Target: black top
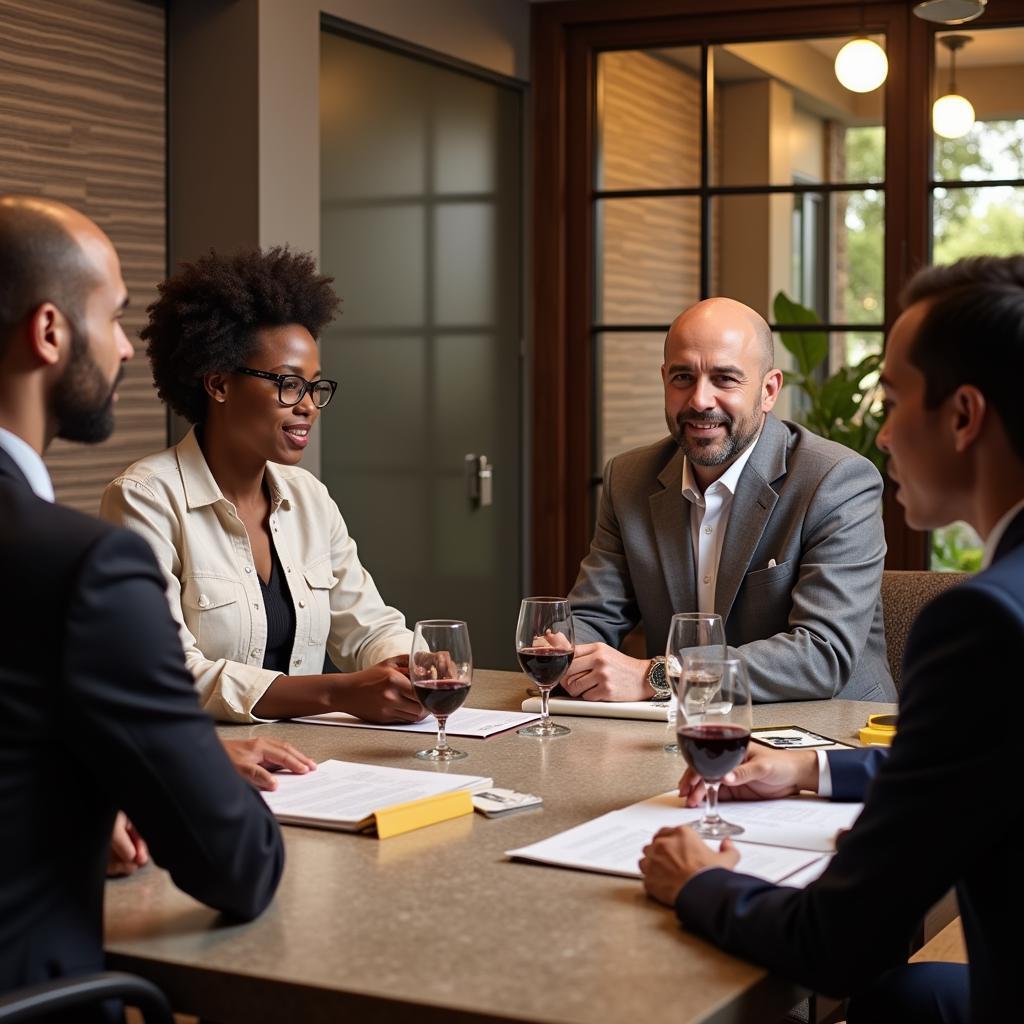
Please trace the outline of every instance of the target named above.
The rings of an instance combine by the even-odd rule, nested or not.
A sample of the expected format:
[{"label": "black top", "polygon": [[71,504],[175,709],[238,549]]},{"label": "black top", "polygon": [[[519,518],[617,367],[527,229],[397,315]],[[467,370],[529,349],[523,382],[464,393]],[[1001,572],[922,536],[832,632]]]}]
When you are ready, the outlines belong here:
[{"label": "black top", "polygon": [[271,545],[272,561],[270,579],[266,582],[260,579],[267,622],[267,636],[262,668],[287,673],[294,640],[296,624],[294,607],[286,583],[279,556],[275,547]]}]

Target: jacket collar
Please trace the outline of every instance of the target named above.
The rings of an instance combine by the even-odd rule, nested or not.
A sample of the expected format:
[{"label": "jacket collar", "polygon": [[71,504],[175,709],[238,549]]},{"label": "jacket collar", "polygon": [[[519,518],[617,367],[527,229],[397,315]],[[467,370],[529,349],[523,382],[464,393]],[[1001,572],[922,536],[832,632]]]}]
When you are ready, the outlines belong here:
[{"label": "jacket collar", "polygon": [[1024,509],[1018,506],[1015,514],[1005,526],[1003,531],[996,544],[992,559],[993,563],[1010,553],[1013,549],[1024,544]]},{"label": "jacket collar", "polygon": [[[210,470],[198,441],[194,426],[174,449],[188,509],[192,510],[212,505],[220,501],[231,504],[224,496]],[[272,463],[267,463],[266,475],[271,497],[272,511],[281,506],[290,508],[292,497],[291,492],[277,467]]]},{"label": "jacket collar", "polygon": [[[769,412],[749,459],[737,482],[727,529],[723,542],[715,591],[715,609],[726,622],[740,585],[779,496],[772,485],[786,474],[789,431],[779,419]],[[656,540],[672,607],[687,608],[693,599],[693,584],[696,569],[689,526],[689,505],[681,491],[684,454],[677,448],[657,478],[661,486],[651,494],[650,504]]]}]

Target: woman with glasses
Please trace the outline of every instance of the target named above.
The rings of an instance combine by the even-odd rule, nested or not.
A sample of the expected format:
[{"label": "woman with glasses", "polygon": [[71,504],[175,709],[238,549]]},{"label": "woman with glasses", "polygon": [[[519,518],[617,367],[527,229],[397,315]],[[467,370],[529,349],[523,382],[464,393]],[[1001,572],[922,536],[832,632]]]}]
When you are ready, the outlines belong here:
[{"label": "woman with glasses", "polygon": [[[313,424],[334,396],[338,384],[322,378],[316,337],[335,315],[338,299],[309,256],[276,247],[224,259],[214,254],[185,266],[161,285],[143,332],[158,394],[194,427],[178,445],[135,463],[106,488],[100,509],[104,518],[142,534],[152,546],[166,577],[167,593],[203,705],[219,721],[249,721],[342,711],[376,722],[416,721],[425,715],[404,673],[412,638],[401,613],[385,604],[360,560],[337,506],[315,476],[298,467]],[[341,671],[324,673],[325,650]]]}]

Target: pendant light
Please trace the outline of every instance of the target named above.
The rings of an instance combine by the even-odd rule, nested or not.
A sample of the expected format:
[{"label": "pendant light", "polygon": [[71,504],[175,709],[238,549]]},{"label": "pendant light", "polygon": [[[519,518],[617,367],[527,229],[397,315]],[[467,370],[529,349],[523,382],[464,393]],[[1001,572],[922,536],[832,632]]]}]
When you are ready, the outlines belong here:
[{"label": "pendant light", "polygon": [[925,20],[940,24],[957,25],[973,20],[983,14],[988,0],[923,0],[915,4],[913,12],[916,16]]},{"label": "pendant light", "polygon": [[882,85],[886,79],[888,70],[888,62],[884,49],[875,42],[865,37],[858,37],[846,43],[840,50],[835,59],[835,74],[840,83],[849,90],[858,93],[865,93],[873,91]]},{"label": "pendant light", "polygon": [[971,102],[957,92],[955,75],[956,71],[956,52],[973,39],[969,36],[956,34],[938,37],[938,42],[949,50],[951,63],[949,91],[935,100],[932,110],[932,119],[934,132],[943,138],[952,139],[960,138],[969,132],[975,121],[975,112]]}]

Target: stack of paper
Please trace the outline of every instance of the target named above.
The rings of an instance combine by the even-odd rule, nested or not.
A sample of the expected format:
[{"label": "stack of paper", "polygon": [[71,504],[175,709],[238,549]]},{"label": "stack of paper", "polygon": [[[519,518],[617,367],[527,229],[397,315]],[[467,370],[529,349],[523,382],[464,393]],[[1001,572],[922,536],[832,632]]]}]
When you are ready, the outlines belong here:
[{"label": "stack of paper", "polygon": [[[539,713],[528,713],[470,708],[463,707],[451,714],[446,723],[446,735],[451,736],[483,738],[512,729],[536,720],[540,717]],[[392,724],[388,725],[366,722],[341,711],[299,718],[299,722],[330,725],[364,729],[375,729],[402,732],[434,734],[438,731],[436,721],[432,716],[416,723]]]},{"label": "stack of paper", "polygon": [[[276,791],[263,793],[263,797],[277,818],[284,823],[359,832],[373,826],[378,813],[418,801],[424,801],[426,812],[414,827],[445,819],[431,815],[430,798],[461,791],[465,792],[464,813],[473,813],[468,793],[489,789],[494,784],[490,778],[425,770],[413,770],[329,760],[318,765],[316,770],[304,775],[279,774],[275,776],[278,785]],[[447,817],[453,816],[444,800],[435,805]]]},{"label": "stack of paper", "polygon": [[[833,803],[809,797],[757,802],[730,802],[719,808],[724,818],[746,829],[736,842],[741,858],[737,870],[778,883],[806,885],[823,871],[834,849],[837,831],[850,827],[860,811],[862,804]],[[607,814],[532,845],[505,852],[511,857],[550,865],[639,878],[638,863],[644,847],[659,828],[695,823],[703,814],[702,809],[686,809],[676,793],[667,793]],[[707,844],[717,850],[717,839]]]},{"label": "stack of paper", "polygon": [[[560,715],[633,719],[667,722],[669,702],[643,701],[612,702],[590,701],[565,697],[551,697],[549,701],[549,711],[551,715]],[[529,697],[521,704],[524,712],[539,713],[541,709],[541,697]]]}]

